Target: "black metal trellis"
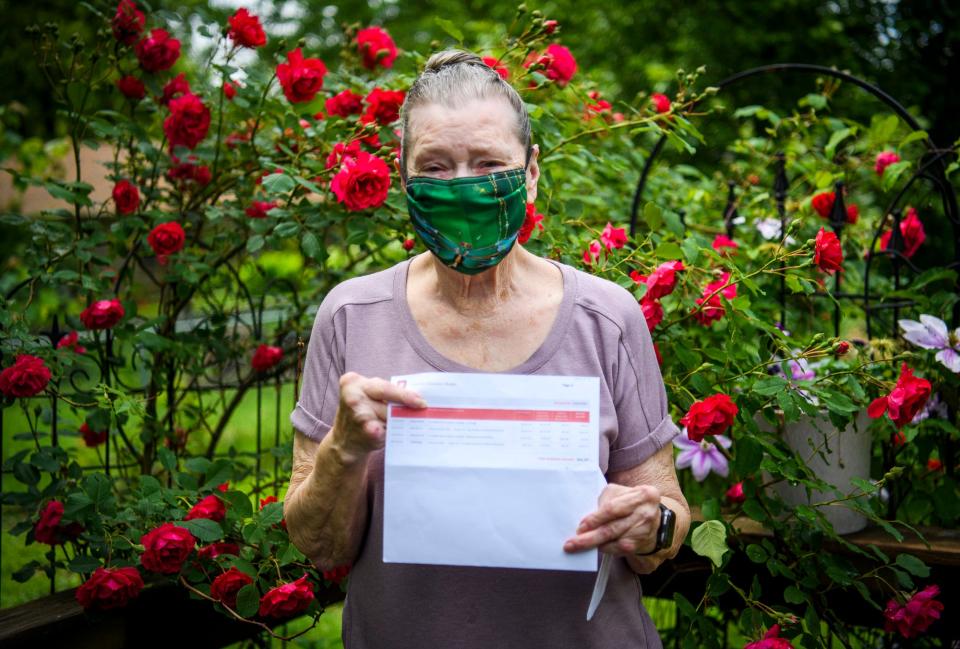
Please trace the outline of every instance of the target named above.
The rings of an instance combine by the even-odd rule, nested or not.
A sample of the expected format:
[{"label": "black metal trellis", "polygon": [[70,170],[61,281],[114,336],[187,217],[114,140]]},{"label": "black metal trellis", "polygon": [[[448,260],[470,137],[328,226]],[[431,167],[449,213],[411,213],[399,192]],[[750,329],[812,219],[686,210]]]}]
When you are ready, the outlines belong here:
[{"label": "black metal trellis", "polygon": [[[870,294],[870,276],[875,255],[890,257],[895,293],[902,288],[901,271],[905,268],[915,272],[916,268],[903,252],[903,240],[900,229],[901,215],[900,203],[914,184],[922,178],[931,182],[940,196],[944,213],[953,227],[954,259],[946,268],[960,268],[960,213],[955,192],[946,175],[945,158],[951,150],[941,150],[927,137],[923,140],[928,152],[913,175],[904,184],[883,213],[892,217],[893,224],[890,239],[884,250],[873,252],[877,241],[887,226],[887,218],[881,219],[872,239],[864,275],[864,284],[862,293],[844,293],[841,289],[841,272],[835,273],[834,291],[831,295],[813,294],[820,297],[831,297],[835,300],[833,319],[835,337],[840,333],[840,299],[847,299],[861,303],[865,316],[867,338],[873,337],[872,316],[874,311],[893,309],[891,337],[898,337],[897,322],[901,309],[914,305],[913,300],[903,299],[883,301],[882,296]],[[851,83],[880,100],[914,131],[923,130],[902,104],[878,87],[850,74],[824,66],[810,64],[778,63],[745,70],[720,81],[716,86],[721,90],[746,79],[768,73],[810,73],[826,75]],[[633,198],[630,222],[630,234],[634,237],[639,208],[649,175],[667,140],[667,135],[662,135],[655,144],[643,167]],[[784,154],[777,153],[774,195],[783,235],[786,230],[785,200],[788,186]],[[846,211],[843,200],[843,183],[836,183],[834,206],[829,217],[830,225],[839,238],[846,223]],[[732,235],[733,220],[736,216],[735,185],[730,181],[726,208],[723,215],[724,225],[728,236]],[[780,290],[781,324],[786,325],[786,280],[781,276]],[[952,327],[960,325],[960,301],[952,311]],[[956,288],[960,294],[960,282]]]}]

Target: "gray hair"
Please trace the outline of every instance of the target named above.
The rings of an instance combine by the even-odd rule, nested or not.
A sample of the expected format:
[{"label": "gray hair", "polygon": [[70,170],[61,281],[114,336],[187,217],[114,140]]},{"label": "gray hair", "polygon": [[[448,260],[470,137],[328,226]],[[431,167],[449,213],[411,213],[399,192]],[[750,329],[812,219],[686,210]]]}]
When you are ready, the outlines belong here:
[{"label": "gray hair", "polygon": [[516,90],[476,54],[456,49],[449,49],[435,53],[429,58],[423,71],[410,87],[400,110],[401,122],[401,173],[406,177],[408,148],[409,118],[412,111],[417,105],[436,103],[452,107],[471,99],[502,97],[508,101],[516,114],[516,133],[519,141],[526,149],[526,164],[529,164],[532,151],[532,144],[530,119],[524,104]]}]

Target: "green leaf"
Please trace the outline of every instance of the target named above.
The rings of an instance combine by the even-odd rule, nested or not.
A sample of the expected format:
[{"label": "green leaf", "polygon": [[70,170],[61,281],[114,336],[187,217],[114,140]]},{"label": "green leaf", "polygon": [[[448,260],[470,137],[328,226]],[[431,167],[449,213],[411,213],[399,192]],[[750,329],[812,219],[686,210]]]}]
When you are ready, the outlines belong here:
[{"label": "green leaf", "polygon": [[89,556],[78,556],[69,562],[68,567],[70,571],[81,573],[88,573],[92,572],[102,564],[98,558]]},{"label": "green leaf", "polygon": [[206,473],[212,461],[204,457],[194,457],[184,461],[184,467],[188,470],[200,474]]},{"label": "green leaf", "polygon": [[250,237],[247,242],[247,251],[251,253],[255,252],[259,250],[264,247],[265,240],[263,236],[259,234],[255,234]]},{"label": "green leaf", "polygon": [[929,567],[925,565],[923,561],[912,555],[906,554],[901,554],[897,556],[895,563],[917,577],[924,578],[929,577],[931,571]]},{"label": "green leaf", "polygon": [[263,178],[262,185],[264,191],[269,195],[285,194],[291,191],[295,188],[296,184],[293,178],[282,173],[272,173]]},{"label": "green leaf", "polygon": [[221,496],[228,502],[232,511],[242,518],[249,517],[252,513],[252,507],[249,496],[241,491],[229,490]]},{"label": "green leaf", "polygon": [[657,231],[663,226],[663,216],[661,208],[653,202],[649,202],[645,204],[643,211],[643,219],[651,231]]},{"label": "green leaf", "polygon": [[301,247],[305,255],[316,260],[320,254],[320,244],[319,239],[314,232],[307,232],[301,240]]},{"label": "green leaf", "polygon": [[463,33],[452,21],[443,18],[436,17],[435,22],[442,30],[453,38],[459,43],[463,43]]},{"label": "green leaf", "polygon": [[158,448],[158,456],[162,466],[167,470],[172,472],[176,469],[177,459],[175,455],[171,450],[164,447]]},{"label": "green leaf", "polygon": [[223,531],[220,525],[214,521],[207,519],[194,519],[176,522],[176,524],[187,529],[199,540],[203,542],[209,542],[216,541],[223,538]]},{"label": "green leaf", "polygon": [[670,260],[677,260],[683,258],[683,251],[676,243],[667,241],[660,244],[655,251],[656,256],[661,259]]},{"label": "green leaf", "polygon": [[787,388],[787,381],[780,377],[771,376],[757,381],[753,386],[753,392],[761,395],[768,396],[778,395]]},{"label": "green leaf", "polygon": [[283,517],[283,502],[274,502],[268,504],[260,511],[259,520],[259,524],[263,526],[269,526],[280,522]]},{"label": "green leaf", "polygon": [[845,139],[857,133],[857,126],[847,128],[844,128],[834,132],[831,136],[824,150],[827,158],[831,160],[834,156],[837,145]]},{"label": "green leaf", "polygon": [[751,544],[746,547],[746,553],[748,557],[752,562],[760,564],[765,563],[769,557],[767,552],[760,544]]},{"label": "green leaf", "polygon": [[784,592],[784,599],[787,603],[794,604],[799,604],[805,602],[806,598],[802,592],[795,586],[791,585],[786,588]]},{"label": "green leaf", "polygon": [[723,556],[728,549],[726,541],[727,531],[725,526],[721,521],[711,520],[703,523],[694,530],[691,539],[692,548],[699,555],[708,557],[717,568],[721,565]]},{"label": "green leaf", "polygon": [[696,263],[700,253],[700,247],[697,241],[694,237],[687,237],[681,245],[687,262],[692,265]]},{"label": "green leaf", "polygon": [[237,613],[244,617],[251,617],[256,614],[259,608],[259,601],[260,597],[256,583],[252,583],[243,587],[238,591],[236,609]]}]

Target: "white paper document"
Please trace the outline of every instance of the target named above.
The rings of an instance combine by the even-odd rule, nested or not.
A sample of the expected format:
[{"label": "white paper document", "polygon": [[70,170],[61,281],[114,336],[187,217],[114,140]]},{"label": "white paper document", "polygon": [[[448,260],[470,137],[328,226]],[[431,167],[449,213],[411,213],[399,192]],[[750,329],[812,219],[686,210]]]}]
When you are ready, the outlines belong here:
[{"label": "white paper document", "polygon": [[429,405],[423,410],[390,403],[388,410],[385,457],[383,562],[584,571],[597,571],[598,550],[568,554],[562,549],[584,516],[596,510],[599,494],[606,483],[599,469],[599,378],[439,372],[390,377],[392,382],[417,391]]}]

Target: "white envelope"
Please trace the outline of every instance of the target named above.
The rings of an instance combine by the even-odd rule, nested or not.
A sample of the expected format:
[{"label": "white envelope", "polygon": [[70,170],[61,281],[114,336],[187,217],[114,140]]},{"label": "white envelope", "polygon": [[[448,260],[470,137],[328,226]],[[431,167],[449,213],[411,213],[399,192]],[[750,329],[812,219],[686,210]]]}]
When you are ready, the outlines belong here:
[{"label": "white envelope", "polygon": [[468,373],[425,373],[390,378],[420,393],[429,405],[423,412],[392,403],[389,408],[385,457],[383,561],[388,562],[513,568],[597,571],[597,549],[572,554],[564,552],[563,543],[573,535],[582,517],[597,509],[598,496],[605,482],[598,466],[599,442],[599,378]]}]

